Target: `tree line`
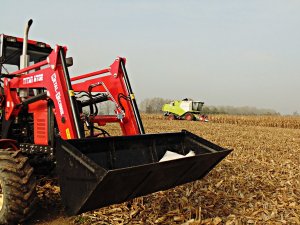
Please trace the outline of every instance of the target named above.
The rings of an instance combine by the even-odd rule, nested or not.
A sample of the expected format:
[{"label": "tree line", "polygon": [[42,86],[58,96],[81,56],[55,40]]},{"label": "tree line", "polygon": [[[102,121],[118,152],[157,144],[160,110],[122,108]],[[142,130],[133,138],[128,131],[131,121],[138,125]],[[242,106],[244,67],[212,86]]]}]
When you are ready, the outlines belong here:
[{"label": "tree line", "polygon": [[[208,106],[204,105],[203,108],[203,114],[220,114],[241,115],[279,115],[279,113],[272,109],[262,109],[254,107],[246,106],[241,107],[227,106]],[[155,98],[147,98],[140,102],[139,107],[140,111],[146,113],[162,113],[162,106],[167,103],[169,103],[173,100],[157,97],[153,97]]]}]

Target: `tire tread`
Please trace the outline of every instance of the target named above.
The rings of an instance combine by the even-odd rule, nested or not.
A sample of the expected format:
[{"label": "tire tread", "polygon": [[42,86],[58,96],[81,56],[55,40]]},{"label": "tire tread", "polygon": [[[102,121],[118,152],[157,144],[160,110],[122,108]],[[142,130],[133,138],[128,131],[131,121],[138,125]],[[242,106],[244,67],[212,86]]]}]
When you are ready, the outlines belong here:
[{"label": "tire tread", "polygon": [[2,188],[4,193],[4,202],[7,202],[3,206],[0,212],[0,224],[17,224],[25,220],[34,213],[38,200],[36,192],[36,182],[35,177],[33,173],[33,168],[30,166],[28,158],[22,155],[21,151],[17,151],[10,149],[0,149],[0,179],[2,184]]}]

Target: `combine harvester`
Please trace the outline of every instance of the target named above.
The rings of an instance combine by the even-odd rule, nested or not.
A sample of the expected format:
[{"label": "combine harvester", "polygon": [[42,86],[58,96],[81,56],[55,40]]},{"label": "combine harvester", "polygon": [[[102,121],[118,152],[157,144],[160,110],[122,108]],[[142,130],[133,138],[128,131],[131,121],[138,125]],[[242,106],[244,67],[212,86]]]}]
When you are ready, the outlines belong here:
[{"label": "combine harvester", "polygon": [[173,120],[178,119],[192,121],[196,120],[197,121],[207,122],[209,121],[207,115],[202,114],[202,110],[204,103],[205,102],[195,101],[186,98],[181,101],[172,101],[171,103],[165,104],[163,105],[162,110],[164,112],[164,116],[166,116],[169,120]]},{"label": "combine harvester", "polygon": [[[133,198],[173,187],[202,178],[231,152],[187,131],[174,133],[146,134],[140,116],[125,66],[126,59],[118,56],[108,68],[71,78],[67,67],[72,65],[72,58],[66,58],[67,47],[57,45],[53,48],[49,45],[39,41],[28,40],[28,33],[32,20],[26,26],[24,39],[6,35],[0,35],[0,53],[1,83],[0,105],[1,111],[0,170],[0,223],[12,224],[22,222],[33,213],[37,202],[35,172],[43,170],[49,172],[56,166],[60,184],[62,201],[68,214],[73,215],[105,206],[126,201]],[[108,133],[98,126],[103,126],[107,123],[119,123],[124,136],[108,137]],[[106,101],[112,101],[115,105],[115,115],[98,115],[99,104]],[[9,72],[7,68],[18,67],[17,71]],[[89,115],[82,113],[84,108],[89,108]]]}]

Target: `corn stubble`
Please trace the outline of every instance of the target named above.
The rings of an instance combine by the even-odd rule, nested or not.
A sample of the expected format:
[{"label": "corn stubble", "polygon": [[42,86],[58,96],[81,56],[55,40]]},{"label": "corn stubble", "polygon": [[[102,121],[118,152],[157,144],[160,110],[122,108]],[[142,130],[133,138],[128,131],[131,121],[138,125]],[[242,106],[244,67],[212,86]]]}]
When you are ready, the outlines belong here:
[{"label": "corn stubble", "polygon": [[[228,225],[239,224],[300,224],[300,132],[299,127],[300,121],[299,117],[284,117],[274,116],[262,117],[224,116],[220,115],[213,117],[209,123],[164,120],[161,115],[143,115],[143,120],[147,133],[178,131],[185,129],[227,148],[231,148],[235,150],[202,180],[179,186],[170,190],[159,192],[124,203],[103,208],[99,210],[81,214],[74,219],[74,224],[183,224],[187,225],[210,224],[224,224]],[[109,131],[114,134],[118,134],[117,126],[109,125]]]}]

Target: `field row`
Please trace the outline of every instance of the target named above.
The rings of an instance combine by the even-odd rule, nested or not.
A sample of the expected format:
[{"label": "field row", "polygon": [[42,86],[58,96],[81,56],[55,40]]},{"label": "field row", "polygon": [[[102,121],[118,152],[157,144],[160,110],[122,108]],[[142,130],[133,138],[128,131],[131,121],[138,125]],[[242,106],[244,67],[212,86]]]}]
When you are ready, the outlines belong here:
[{"label": "field row", "polygon": [[224,115],[211,115],[210,118],[212,122],[217,123],[235,124],[237,125],[258,126],[271,127],[286,128],[299,129],[300,127],[300,116],[246,116]]},{"label": "field row", "polygon": [[[248,116],[232,115],[218,114],[214,114],[208,116],[211,123],[218,123],[231,124],[240,125],[253,126],[272,127],[285,128],[300,129],[300,116],[273,116],[275,115],[270,116],[266,115],[264,116],[246,115]],[[161,119],[165,119],[163,115],[159,114],[145,114],[142,116],[146,119],[153,119],[157,120]]]}]

